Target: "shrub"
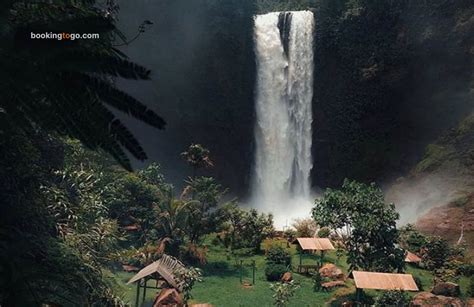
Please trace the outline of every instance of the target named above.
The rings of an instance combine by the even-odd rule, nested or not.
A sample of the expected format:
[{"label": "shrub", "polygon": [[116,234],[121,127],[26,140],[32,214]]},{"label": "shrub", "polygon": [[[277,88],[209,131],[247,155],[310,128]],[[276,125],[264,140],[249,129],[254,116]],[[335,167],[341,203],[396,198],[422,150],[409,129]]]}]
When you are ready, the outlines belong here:
[{"label": "shrub", "polygon": [[417,276],[413,276],[414,278],[414,280],[419,290],[419,291],[423,291],[424,290],[423,287],[424,289],[421,279]]},{"label": "shrub", "polygon": [[330,229],[328,227],[324,227],[320,229],[317,234],[319,236],[317,237],[324,238],[328,238],[330,234]]},{"label": "shrub", "polygon": [[274,300],[274,305],[278,307],[282,307],[288,305],[290,298],[294,296],[295,292],[299,287],[299,285],[295,284],[294,281],[291,281],[287,283],[278,283],[270,285],[270,289],[274,292],[273,296]]},{"label": "shrub", "polygon": [[281,264],[287,266],[291,266],[291,256],[289,252],[282,247],[277,245],[275,246],[276,245],[272,246],[268,249],[267,256],[266,260],[268,264]]},{"label": "shrub", "polygon": [[287,272],[287,268],[285,265],[281,264],[276,264],[268,263],[265,269],[265,275],[268,281],[279,281],[282,277],[285,272]]},{"label": "shrub", "polygon": [[202,265],[207,263],[207,254],[208,250],[207,246],[201,247],[198,246],[194,244],[191,243],[184,247],[181,247],[181,258],[186,262],[194,265],[198,264]]},{"label": "shrub", "polygon": [[213,246],[217,246],[221,245],[222,242],[223,244],[222,239],[218,233],[212,240],[211,243]]},{"label": "shrub", "polygon": [[377,297],[375,302],[375,306],[381,306],[379,307],[388,306],[394,306],[399,307],[408,306],[409,300],[408,296],[404,292],[400,291],[384,291],[383,294]]},{"label": "shrub", "polygon": [[321,274],[317,271],[312,275],[313,285],[313,291],[315,292],[319,292],[322,288],[322,278]]},{"label": "shrub", "polygon": [[469,286],[467,291],[468,296],[473,297],[474,297],[474,275],[471,275],[470,277]]},{"label": "shrub", "polygon": [[422,258],[428,269],[433,270],[438,269],[443,267],[448,258],[450,254],[450,249],[449,245],[446,240],[439,237],[433,237],[428,240],[427,244],[423,247],[422,252]]},{"label": "shrub", "polygon": [[473,276],[474,274],[474,264],[470,264],[471,263],[467,264],[463,264],[459,266],[458,271],[460,275],[468,276]]},{"label": "shrub", "polygon": [[400,236],[399,235],[400,244],[403,248],[415,253],[419,253],[422,248],[428,242],[428,237],[422,234],[416,230],[415,226],[411,224],[406,224],[408,225],[404,226],[399,230]]},{"label": "shrub", "polygon": [[296,230],[296,233],[297,237],[313,237],[316,235],[318,227],[314,219],[308,218],[304,218],[306,219],[296,219],[292,225]]}]

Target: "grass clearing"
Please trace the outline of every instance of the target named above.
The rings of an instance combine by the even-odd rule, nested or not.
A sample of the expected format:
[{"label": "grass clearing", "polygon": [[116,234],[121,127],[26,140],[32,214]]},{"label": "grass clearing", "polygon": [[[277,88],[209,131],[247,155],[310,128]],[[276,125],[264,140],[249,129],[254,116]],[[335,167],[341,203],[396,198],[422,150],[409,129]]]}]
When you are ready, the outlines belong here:
[{"label": "grass clearing", "polygon": [[[208,244],[208,263],[200,267],[203,272],[203,282],[196,284],[192,292],[192,303],[209,303],[216,307],[267,306],[273,306],[272,292],[269,287],[271,283],[267,281],[264,274],[265,264],[265,256],[263,252],[257,255],[242,255],[238,256],[230,254],[225,248],[219,245],[212,245],[210,238],[204,243]],[[355,288],[351,279],[346,282],[347,287],[325,292],[313,292],[313,282],[310,276],[303,275],[293,272],[293,278],[301,286],[296,291],[295,296],[291,298],[290,306],[312,307],[323,306],[339,306],[343,299],[354,296]],[[134,274],[117,271],[116,275],[124,290],[124,297],[133,307],[135,303],[136,285],[126,285],[126,283]],[[255,278],[255,284],[251,286],[245,286],[240,283],[240,275],[239,264],[242,259],[244,264],[249,265],[254,261],[256,265]],[[429,291],[432,287],[433,277],[432,273],[408,264],[405,270],[420,279],[425,291]],[[347,274],[348,268],[345,255],[338,259],[335,252],[329,252],[324,257],[324,262],[334,263]],[[290,245],[289,250],[292,255],[292,264],[294,269],[299,263],[300,259],[295,245]],[[319,255],[309,254],[303,257],[302,264],[313,264],[320,260]],[[151,306],[157,290],[148,288],[144,306]],[[252,270],[250,266],[244,269],[242,278],[244,282],[252,283]],[[464,294],[468,285],[467,278],[462,278],[460,283]],[[273,244],[280,244],[287,249],[286,240],[273,240]],[[365,291],[368,296],[378,296],[381,291]],[[150,286],[154,285],[153,281],[149,281]],[[411,297],[417,293],[410,293]]]}]

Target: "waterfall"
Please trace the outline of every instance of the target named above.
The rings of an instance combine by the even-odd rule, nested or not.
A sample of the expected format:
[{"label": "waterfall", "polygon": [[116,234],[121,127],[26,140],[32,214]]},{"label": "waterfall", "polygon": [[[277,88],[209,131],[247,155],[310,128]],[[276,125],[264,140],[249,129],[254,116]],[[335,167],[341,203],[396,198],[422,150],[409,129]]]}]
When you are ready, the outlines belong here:
[{"label": "waterfall", "polygon": [[310,202],[310,173],[312,166],[311,148],[312,142],[312,127],[313,69],[313,42],[314,20],[313,14],[307,10],[296,12],[273,12],[255,17],[255,49],[257,64],[255,145],[256,144],[253,180],[253,202],[256,207],[274,214],[276,224],[284,225],[290,213],[298,212],[298,209],[306,210],[303,216],[308,216]]}]

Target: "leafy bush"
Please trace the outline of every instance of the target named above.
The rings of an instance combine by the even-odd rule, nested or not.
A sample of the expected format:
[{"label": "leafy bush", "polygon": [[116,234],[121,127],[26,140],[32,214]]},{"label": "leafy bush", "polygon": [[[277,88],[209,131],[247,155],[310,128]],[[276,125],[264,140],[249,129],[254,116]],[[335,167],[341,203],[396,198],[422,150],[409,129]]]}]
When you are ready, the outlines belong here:
[{"label": "leafy bush", "polygon": [[467,292],[468,296],[473,297],[474,297],[474,275],[471,275],[470,277],[469,286]]},{"label": "leafy bush", "polygon": [[375,306],[381,306],[379,307],[388,306],[394,306],[399,307],[408,306],[409,300],[408,296],[403,292],[401,291],[386,291],[381,295],[377,297],[375,302]]},{"label": "leafy bush", "polygon": [[415,282],[419,290],[419,291],[423,291],[424,289],[421,279],[417,276],[413,276]]},{"label": "leafy bush", "polygon": [[268,251],[266,260],[268,265],[269,264],[281,264],[287,266],[285,267],[291,266],[291,256],[289,252],[282,247],[277,245],[273,245]]},{"label": "leafy bush", "polygon": [[319,292],[321,290],[322,286],[322,278],[321,274],[317,271],[312,275],[313,287],[313,291],[315,292]]},{"label": "leafy bush", "polygon": [[474,274],[474,264],[470,263],[466,264],[464,264],[460,265],[458,269],[458,273],[461,275],[472,277]]},{"label": "leafy bush", "polygon": [[313,237],[316,235],[318,228],[317,224],[316,224],[315,220],[314,220],[310,218],[307,218],[303,219],[296,219],[292,225],[296,230],[296,233],[297,237]]},{"label": "leafy bush", "polygon": [[408,250],[414,253],[419,253],[422,247],[427,243],[428,239],[426,236],[420,233],[416,230],[415,226],[411,224],[408,224],[399,229],[399,236],[400,244],[403,248]]},{"label": "leafy bush", "polygon": [[290,299],[290,298],[294,296],[295,292],[299,287],[299,285],[295,284],[294,281],[291,281],[287,283],[278,283],[270,285],[271,290],[275,293],[273,295],[274,301],[274,305],[278,307],[282,307],[287,305]]},{"label": "leafy bush", "polygon": [[320,229],[317,234],[319,236],[317,237],[324,238],[328,238],[330,234],[330,229],[328,227],[324,227]]},{"label": "leafy bush", "polygon": [[439,237],[431,237],[425,245],[422,250],[422,257],[423,261],[428,269],[433,270],[438,269],[443,267],[448,258],[450,254],[450,250],[449,245],[447,241]]},{"label": "leafy bush", "polygon": [[268,263],[265,269],[265,275],[268,281],[279,281],[285,272],[287,272],[287,267],[282,264],[278,264]]}]

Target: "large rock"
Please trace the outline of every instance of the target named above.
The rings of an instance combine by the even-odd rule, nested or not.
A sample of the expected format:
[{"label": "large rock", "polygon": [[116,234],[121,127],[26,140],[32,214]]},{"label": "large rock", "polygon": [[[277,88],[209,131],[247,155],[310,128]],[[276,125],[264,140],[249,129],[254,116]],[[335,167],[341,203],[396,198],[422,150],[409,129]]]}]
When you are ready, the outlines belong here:
[{"label": "large rock", "polygon": [[285,273],[284,273],[281,279],[282,282],[289,282],[293,280],[292,275],[292,273],[291,272],[287,272]]},{"label": "large rock", "polygon": [[324,277],[329,278],[333,280],[344,280],[345,276],[341,269],[339,269],[336,265],[332,264],[324,264],[319,270],[321,277]]},{"label": "large rock", "polygon": [[432,290],[431,293],[438,295],[453,297],[458,297],[460,294],[460,289],[459,285],[451,282],[440,282],[435,285]]},{"label": "large rock", "polygon": [[464,305],[461,299],[433,294],[428,292],[421,292],[414,297],[410,304],[411,307],[424,307],[433,306],[454,307],[463,307]]}]

